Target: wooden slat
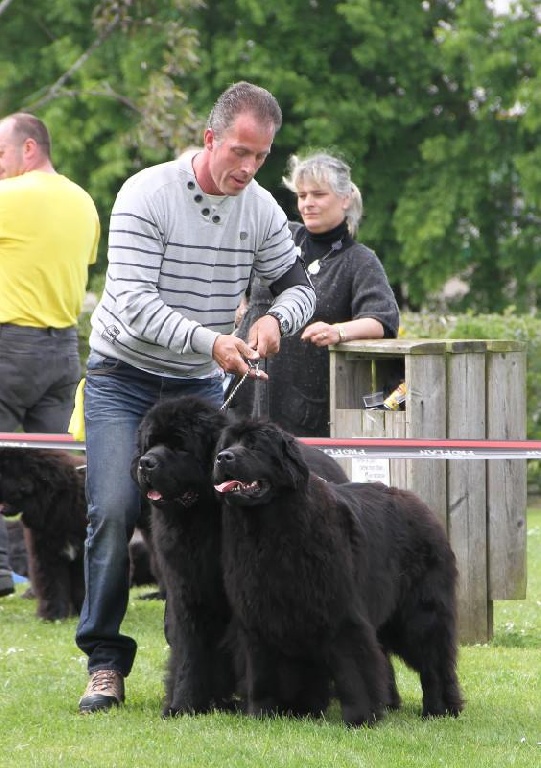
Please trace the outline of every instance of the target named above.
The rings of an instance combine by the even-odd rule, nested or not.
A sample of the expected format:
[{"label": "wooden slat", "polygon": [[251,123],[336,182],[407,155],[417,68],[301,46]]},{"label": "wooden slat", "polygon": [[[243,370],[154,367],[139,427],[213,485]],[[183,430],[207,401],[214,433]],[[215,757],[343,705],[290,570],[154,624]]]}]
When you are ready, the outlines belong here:
[{"label": "wooden slat", "polygon": [[[456,557],[459,574],[458,593],[458,607],[461,642],[477,642],[489,639],[488,574],[486,511],[486,461],[453,460],[447,462],[447,529],[450,542]],[[447,418],[448,422],[447,437],[458,439],[482,439],[486,436],[485,397],[485,345],[462,351],[462,346],[449,347],[447,358]]]},{"label": "wooden slat", "polygon": [[[526,541],[527,469],[525,460],[495,460],[488,462],[487,507],[489,550],[489,596],[491,600],[522,599],[526,597]],[[487,398],[488,426],[488,437],[492,439],[524,439],[526,432],[526,354],[519,352],[502,352],[491,345],[488,353],[487,364],[489,386]]]},{"label": "wooden slat", "polygon": [[[447,399],[446,361],[445,354],[406,355],[405,362],[407,393],[406,404],[407,424],[406,429],[407,437],[445,438],[447,425],[446,403]],[[406,470],[408,488],[418,494],[424,502],[433,509],[445,526],[446,522],[447,509],[446,498],[446,462],[420,459],[407,460]]]},{"label": "wooden slat", "polygon": [[[396,413],[389,414],[386,423],[387,428],[385,436],[396,438],[407,438],[407,411],[400,411]],[[390,461],[390,475],[391,485],[404,489],[408,489],[407,476],[407,466],[405,460],[396,459]]]}]

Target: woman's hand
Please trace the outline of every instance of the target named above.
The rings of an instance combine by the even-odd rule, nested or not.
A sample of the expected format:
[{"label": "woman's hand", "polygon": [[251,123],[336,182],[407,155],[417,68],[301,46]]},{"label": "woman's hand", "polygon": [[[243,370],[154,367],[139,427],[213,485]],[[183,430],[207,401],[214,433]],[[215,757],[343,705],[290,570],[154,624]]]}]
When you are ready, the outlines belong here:
[{"label": "woman's hand", "polygon": [[337,326],[319,321],[307,326],[304,330],[301,336],[302,341],[314,343],[313,344],[318,347],[325,347],[332,344],[336,344],[340,342],[340,334]]},{"label": "woman's hand", "polygon": [[330,324],[319,321],[307,326],[301,336],[301,340],[310,342],[319,347],[323,347],[357,339],[379,339],[384,337],[384,328],[380,321],[370,317],[364,317],[342,323]]}]

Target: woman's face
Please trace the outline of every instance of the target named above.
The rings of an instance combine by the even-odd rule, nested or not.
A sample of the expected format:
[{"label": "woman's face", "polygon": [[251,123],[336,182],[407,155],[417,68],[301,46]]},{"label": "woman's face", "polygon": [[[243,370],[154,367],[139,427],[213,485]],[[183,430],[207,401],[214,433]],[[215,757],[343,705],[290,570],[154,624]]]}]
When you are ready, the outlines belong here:
[{"label": "woman's face", "polygon": [[339,197],[326,183],[317,183],[311,180],[306,180],[302,183],[298,182],[297,191],[298,208],[304,224],[309,231],[318,234],[332,229],[340,224],[345,219],[345,213],[350,201],[350,197]]}]

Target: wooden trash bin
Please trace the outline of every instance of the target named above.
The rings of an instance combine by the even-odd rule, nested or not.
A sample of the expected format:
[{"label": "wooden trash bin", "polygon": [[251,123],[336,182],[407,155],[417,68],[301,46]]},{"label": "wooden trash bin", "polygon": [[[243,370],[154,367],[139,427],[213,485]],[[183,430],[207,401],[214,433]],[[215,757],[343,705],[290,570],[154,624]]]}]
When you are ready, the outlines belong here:
[{"label": "wooden trash bin", "polygon": [[[444,439],[526,439],[526,344],[511,340],[396,340],[348,341],[330,348],[330,416],[332,437],[398,437]],[[386,483],[413,490],[436,512],[446,527],[460,573],[458,594],[460,641],[466,643],[485,642],[492,637],[493,600],[524,599],[526,588],[526,510],[527,500],[526,459],[379,459],[349,458],[340,460],[352,480],[382,479]],[[364,397],[375,393],[403,378],[406,388],[405,410],[395,411],[366,408]]]}]

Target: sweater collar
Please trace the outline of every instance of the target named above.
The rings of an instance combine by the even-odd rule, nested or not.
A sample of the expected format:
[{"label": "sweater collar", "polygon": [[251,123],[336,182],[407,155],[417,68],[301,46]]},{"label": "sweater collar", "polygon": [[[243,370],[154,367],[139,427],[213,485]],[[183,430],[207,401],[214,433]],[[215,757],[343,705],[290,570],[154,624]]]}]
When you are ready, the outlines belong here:
[{"label": "sweater collar", "polygon": [[321,257],[329,251],[335,243],[341,243],[341,246],[334,248],[338,254],[342,248],[348,247],[354,242],[349,232],[346,219],[339,225],[323,233],[311,233],[304,227],[304,237],[301,245],[305,261],[308,264]]}]

